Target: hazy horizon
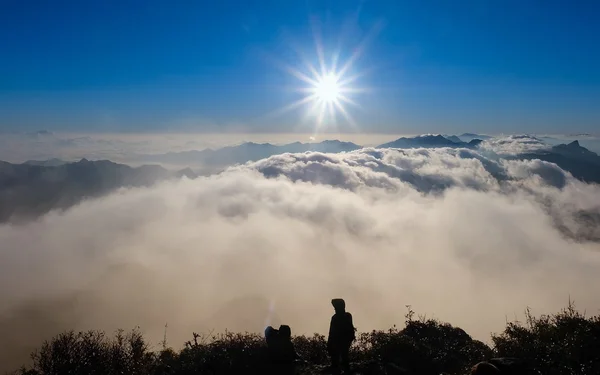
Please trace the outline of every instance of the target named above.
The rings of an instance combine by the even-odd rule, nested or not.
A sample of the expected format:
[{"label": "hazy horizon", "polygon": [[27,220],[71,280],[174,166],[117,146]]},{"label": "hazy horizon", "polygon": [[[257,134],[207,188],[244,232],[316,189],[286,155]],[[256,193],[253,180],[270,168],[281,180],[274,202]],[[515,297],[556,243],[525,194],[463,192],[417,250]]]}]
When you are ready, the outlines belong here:
[{"label": "hazy horizon", "polygon": [[[440,134],[427,132],[419,133],[338,133],[316,134],[286,133],[72,133],[54,132],[38,135],[40,131],[34,132],[15,132],[0,138],[0,160],[17,163],[21,163],[30,160],[45,160],[54,158],[75,161],[83,158],[92,159],[108,159],[113,161],[138,165],[140,161],[132,160],[132,155],[147,154],[156,154],[220,148],[230,146],[235,146],[245,142],[266,143],[281,145],[297,142],[308,143],[316,143],[328,140],[336,140],[354,143],[361,146],[371,147],[403,137],[412,137],[425,134]],[[578,140],[581,145],[600,154],[600,137],[593,135],[556,134],[546,133],[535,135],[539,137],[551,137],[544,140],[551,145]],[[489,136],[502,137],[509,134],[481,133]],[[463,132],[445,134],[460,136]],[[64,144],[59,141],[69,141],[73,144]],[[478,133],[472,131],[466,133]]]}]

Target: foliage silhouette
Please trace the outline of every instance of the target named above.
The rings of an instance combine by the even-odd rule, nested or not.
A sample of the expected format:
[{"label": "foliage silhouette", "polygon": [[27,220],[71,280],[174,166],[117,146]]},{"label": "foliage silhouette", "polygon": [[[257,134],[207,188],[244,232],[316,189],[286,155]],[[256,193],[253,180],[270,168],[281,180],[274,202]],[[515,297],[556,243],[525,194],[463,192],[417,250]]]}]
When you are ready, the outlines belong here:
[{"label": "foliage silhouette", "polygon": [[[596,375],[600,373],[600,316],[588,316],[577,311],[570,302],[568,307],[556,314],[533,317],[528,309],[525,323],[509,322],[503,332],[492,336],[493,348],[472,338],[463,330],[445,323],[423,317],[415,318],[414,312],[409,308],[403,330],[393,327],[386,331],[363,332],[358,335],[350,351],[354,369],[361,374],[466,374],[474,364],[495,357],[518,357],[528,362],[532,374],[557,375],[569,374]],[[196,334],[178,351],[163,345],[159,351],[152,351],[137,328],[129,332],[118,331],[114,337],[108,337],[102,332],[65,332],[45,342],[32,356],[32,366],[13,373],[23,375],[88,374],[144,374],[163,375],[263,373],[267,360],[264,336],[250,333]],[[297,351],[308,363],[299,366],[299,374],[311,374],[323,372],[329,363],[326,338],[316,333],[313,337],[295,336],[293,341]]]}]

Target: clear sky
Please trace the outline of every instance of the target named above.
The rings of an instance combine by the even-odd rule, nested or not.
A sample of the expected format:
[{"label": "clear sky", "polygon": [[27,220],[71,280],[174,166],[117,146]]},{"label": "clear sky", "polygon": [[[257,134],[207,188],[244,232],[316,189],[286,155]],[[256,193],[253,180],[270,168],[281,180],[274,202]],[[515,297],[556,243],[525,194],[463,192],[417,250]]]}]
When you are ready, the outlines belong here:
[{"label": "clear sky", "polygon": [[360,75],[351,85],[370,90],[351,94],[358,106],[344,105],[355,124],[349,124],[340,115],[337,122],[325,121],[320,130],[405,133],[424,132],[600,132],[600,1],[469,0],[439,1],[217,0],[208,1],[114,0],[0,0],[0,131],[46,129],[56,131],[102,132],[182,131],[307,132],[314,128],[316,119],[303,120],[304,108],[281,113],[273,112],[305,95],[291,90],[306,84],[280,67],[283,63],[309,75],[296,51],[302,51],[311,64],[318,66],[314,35],[321,35],[325,58],[329,62],[339,49],[339,68],[365,39],[363,52],[347,72],[346,77]]}]

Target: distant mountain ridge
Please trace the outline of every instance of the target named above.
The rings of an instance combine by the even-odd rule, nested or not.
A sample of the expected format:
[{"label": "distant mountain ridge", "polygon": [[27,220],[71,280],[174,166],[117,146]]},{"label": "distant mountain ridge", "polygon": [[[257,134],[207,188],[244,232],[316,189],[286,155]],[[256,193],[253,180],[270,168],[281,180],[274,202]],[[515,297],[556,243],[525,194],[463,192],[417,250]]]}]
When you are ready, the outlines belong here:
[{"label": "distant mountain ridge", "polygon": [[470,133],[464,133],[458,136],[461,139],[476,139],[487,140],[493,138],[493,137],[486,135]]},{"label": "distant mountain ridge", "polygon": [[29,160],[23,163],[23,164],[27,165],[38,166],[60,166],[68,163],[68,162],[55,158],[51,159],[45,160]]},{"label": "distant mountain ridge", "polygon": [[[170,164],[203,164],[211,166],[224,166],[260,160],[274,155],[288,153],[318,152],[329,153],[351,152],[363,148],[363,146],[350,142],[345,142],[337,140],[327,140],[317,143],[305,143],[297,142],[281,145],[275,145],[268,143],[261,143],[248,142],[233,146],[229,146],[217,149],[196,150],[159,154],[139,155],[139,160],[146,162],[152,162]],[[425,135],[409,138],[404,137],[376,147],[381,148],[456,147],[474,148],[483,140],[475,139],[465,143],[455,136],[445,137],[441,135]]]},{"label": "distant mountain ridge", "polygon": [[[13,164],[0,161],[0,222],[23,220],[38,216],[54,209],[66,209],[88,198],[100,197],[122,187],[132,187],[149,186],[159,181],[184,177],[193,178],[199,177],[192,169],[187,168],[172,172],[159,165],[146,165],[134,167],[106,160],[92,161],[85,159],[71,163],[56,159],[44,161],[31,160],[21,164]],[[362,146],[349,142],[331,140],[318,143],[306,143],[296,142],[279,146],[267,143],[261,144],[250,142],[214,150],[191,151],[154,155],[157,162],[166,163],[178,161],[183,162],[199,160],[225,167],[230,165],[257,160],[284,153],[301,153],[309,151],[328,153],[348,152],[361,149]],[[506,157],[507,159],[524,160],[537,159],[553,163],[582,181],[600,183],[600,156],[580,145],[577,140],[568,144],[561,144],[541,150]],[[431,148],[446,147],[475,149],[483,141],[475,138],[469,142],[457,142],[452,140],[455,136],[429,135],[410,138],[403,137],[376,147],[381,148]]]},{"label": "distant mountain ridge", "polygon": [[[403,137],[391,142],[385,143],[381,145],[377,146],[377,148],[418,148],[423,147],[427,148],[446,147],[463,147],[470,148],[478,146],[483,141],[479,139],[474,139],[469,142],[464,142],[455,136],[445,137],[441,135],[424,135],[410,138]],[[453,138],[458,139],[458,142],[457,142],[448,138]]]},{"label": "distant mountain ridge", "polygon": [[304,143],[298,142],[282,145],[275,145],[268,143],[259,144],[252,142],[248,142],[235,146],[229,146],[217,149],[194,150],[179,152],[171,152],[163,154],[145,155],[141,155],[140,159],[144,161],[171,164],[185,164],[202,163],[210,165],[222,166],[260,160],[274,155],[286,153],[300,153],[310,151],[329,153],[347,152],[357,150],[363,147],[351,142],[345,142],[337,140],[326,140],[319,143]]},{"label": "distant mountain ridge", "polygon": [[531,152],[518,155],[513,158],[531,160],[538,159],[556,164],[561,168],[569,172],[576,178],[586,182],[600,183],[600,156],[584,147],[581,146],[577,140],[567,144],[560,144],[552,147],[548,150],[542,150],[535,152]]},{"label": "distant mountain ridge", "polygon": [[[132,187],[149,186],[161,180],[185,176],[191,178],[196,177],[191,170],[172,172],[158,165],[146,165],[135,168],[122,164],[118,164],[107,160],[93,161],[83,159],[77,162],[58,165],[36,165],[37,162],[20,164],[13,164],[5,162],[0,162],[0,222],[24,219],[37,216],[56,208],[63,209],[75,205],[84,199],[102,196],[122,187]],[[48,164],[57,163],[51,159]]]},{"label": "distant mountain ridge", "polygon": [[463,142],[460,138],[455,135],[444,135],[444,137],[456,143],[460,143]]}]

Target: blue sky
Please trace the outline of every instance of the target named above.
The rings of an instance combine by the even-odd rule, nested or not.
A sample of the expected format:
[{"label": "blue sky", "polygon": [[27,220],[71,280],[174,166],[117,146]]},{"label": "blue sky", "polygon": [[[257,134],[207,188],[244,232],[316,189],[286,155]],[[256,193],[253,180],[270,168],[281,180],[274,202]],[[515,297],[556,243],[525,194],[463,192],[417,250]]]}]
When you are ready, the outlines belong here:
[{"label": "blue sky", "polygon": [[327,60],[339,47],[342,63],[367,36],[371,35],[363,53],[347,74],[365,73],[352,84],[371,90],[352,97],[361,107],[345,106],[356,123],[353,127],[340,117],[337,123],[324,122],[319,130],[402,133],[475,131],[493,133],[509,132],[598,133],[600,128],[600,3],[596,1],[502,1],[468,0],[444,1],[265,0],[163,1],[156,0],[122,1],[34,1],[0,0],[0,131],[44,129],[85,132],[168,132],[175,131],[312,132],[316,121],[302,122],[303,109],[272,116],[272,112],[302,97],[290,88],[306,85],[279,67],[277,61],[302,69],[296,50],[304,51],[313,64],[317,63],[312,26],[318,26]]}]

